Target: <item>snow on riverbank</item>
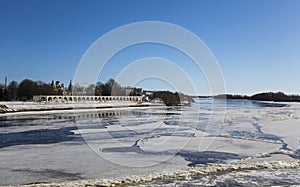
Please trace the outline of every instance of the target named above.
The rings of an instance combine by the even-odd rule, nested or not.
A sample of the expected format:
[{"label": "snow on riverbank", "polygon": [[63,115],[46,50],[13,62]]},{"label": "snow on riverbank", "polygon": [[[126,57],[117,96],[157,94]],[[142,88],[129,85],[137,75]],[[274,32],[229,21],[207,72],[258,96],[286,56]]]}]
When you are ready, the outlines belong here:
[{"label": "snow on riverbank", "polygon": [[153,106],[157,106],[152,103],[146,102],[141,103],[133,102],[128,102],[125,101],[121,102],[93,102],[77,103],[73,102],[67,103],[57,103],[35,102],[0,102],[0,114],[3,113],[23,112],[28,111],[42,111],[59,110],[63,110],[94,109],[110,108],[131,107],[140,107]]}]

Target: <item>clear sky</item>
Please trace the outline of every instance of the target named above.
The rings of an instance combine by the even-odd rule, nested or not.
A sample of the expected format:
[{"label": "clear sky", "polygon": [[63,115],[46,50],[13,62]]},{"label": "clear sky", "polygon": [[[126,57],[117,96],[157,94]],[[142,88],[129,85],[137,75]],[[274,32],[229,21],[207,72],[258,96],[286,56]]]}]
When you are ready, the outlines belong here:
[{"label": "clear sky", "polygon": [[[251,94],[263,91],[283,91],[287,93],[293,93],[300,94],[300,0],[294,0],[147,0],[81,0],[0,0],[0,82],[4,83],[4,76],[7,76],[9,81],[15,80],[19,82],[26,78],[48,82],[52,80],[60,80],[66,84],[72,79],[82,56],[92,43],[105,33],[123,25],[139,21],[163,21],[179,25],[194,33],[205,42],[216,58],[222,70],[228,93]],[[155,56],[172,59],[178,56],[174,50],[166,49],[162,46],[146,45],[139,49],[130,49],[120,57],[116,56],[117,61],[123,64],[142,57]],[[117,75],[120,70],[114,65],[113,61],[100,76],[100,80],[104,81]],[[189,72],[192,79],[197,79],[197,75],[189,65],[185,65],[180,59],[176,62]],[[198,80],[194,80],[199,88],[206,87],[202,77]],[[146,88],[153,88],[150,84],[144,81]],[[163,84],[156,83],[158,89],[163,88]],[[132,55],[128,55],[131,50],[136,50],[140,53],[131,52]],[[203,94],[207,94],[207,90],[203,88]]]}]

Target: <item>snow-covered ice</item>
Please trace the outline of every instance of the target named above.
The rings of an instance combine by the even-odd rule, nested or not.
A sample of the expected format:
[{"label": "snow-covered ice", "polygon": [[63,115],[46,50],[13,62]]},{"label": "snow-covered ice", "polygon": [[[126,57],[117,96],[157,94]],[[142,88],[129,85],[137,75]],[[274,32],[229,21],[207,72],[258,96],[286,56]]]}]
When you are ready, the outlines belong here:
[{"label": "snow-covered ice", "polygon": [[[215,172],[222,171],[221,167],[225,167],[229,177],[236,176],[230,172],[235,167],[244,167],[242,172],[246,172],[247,168],[255,170],[279,168],[281,173],[299,167],[300,104],[290,103],[284,107],[265,107],[255,103],[247,103],[243,101],[239,104],[235,100],[233,105],[229,100],[224,111],[224,106],[218,103],[214,106],[211,100],[200,100],[191,107],[140,107],[89,109],[23,112],[0,114],[0,139],[1,143],[0,152],[0,185],[14,185],[36,183],[54,183],[73,184],[87,184],[105,180],[117,181],[126,178],[131,180],[133,176],[141,183],[139,176],[149,176],[145,181],[150,183],[170,176],[176,181],[176,171],[181,171],[182,176],[188,177],[193,172],[205,174],[204,167],[218,168]],[[204,182],[194,178],[194,182]],[[296,176],[294,182],[300,181]],[[249,173],[252,177],[257,175]],[[192,168],[198,170],[192,172]]]}]

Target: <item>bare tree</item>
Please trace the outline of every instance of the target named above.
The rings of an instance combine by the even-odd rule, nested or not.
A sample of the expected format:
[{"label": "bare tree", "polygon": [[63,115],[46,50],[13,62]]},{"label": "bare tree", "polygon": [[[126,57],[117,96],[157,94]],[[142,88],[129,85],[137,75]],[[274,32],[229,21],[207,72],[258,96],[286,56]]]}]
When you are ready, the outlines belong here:
[{"label": "bare tree", "polygon": [[7,100],[17,100],[18,94],[18,83],[16,81],[12,81],[12,83],[11,81],[7,87]]}]

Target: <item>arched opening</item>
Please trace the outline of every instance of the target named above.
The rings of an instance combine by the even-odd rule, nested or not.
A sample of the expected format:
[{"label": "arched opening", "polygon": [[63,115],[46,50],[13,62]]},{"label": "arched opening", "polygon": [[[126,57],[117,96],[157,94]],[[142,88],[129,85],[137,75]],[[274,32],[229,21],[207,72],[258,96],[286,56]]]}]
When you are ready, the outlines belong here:
[{"label": "arched opening", "polygon": [[53,100],[54,102],[58,102],[58,98],[56,97],[54,97]]}]

